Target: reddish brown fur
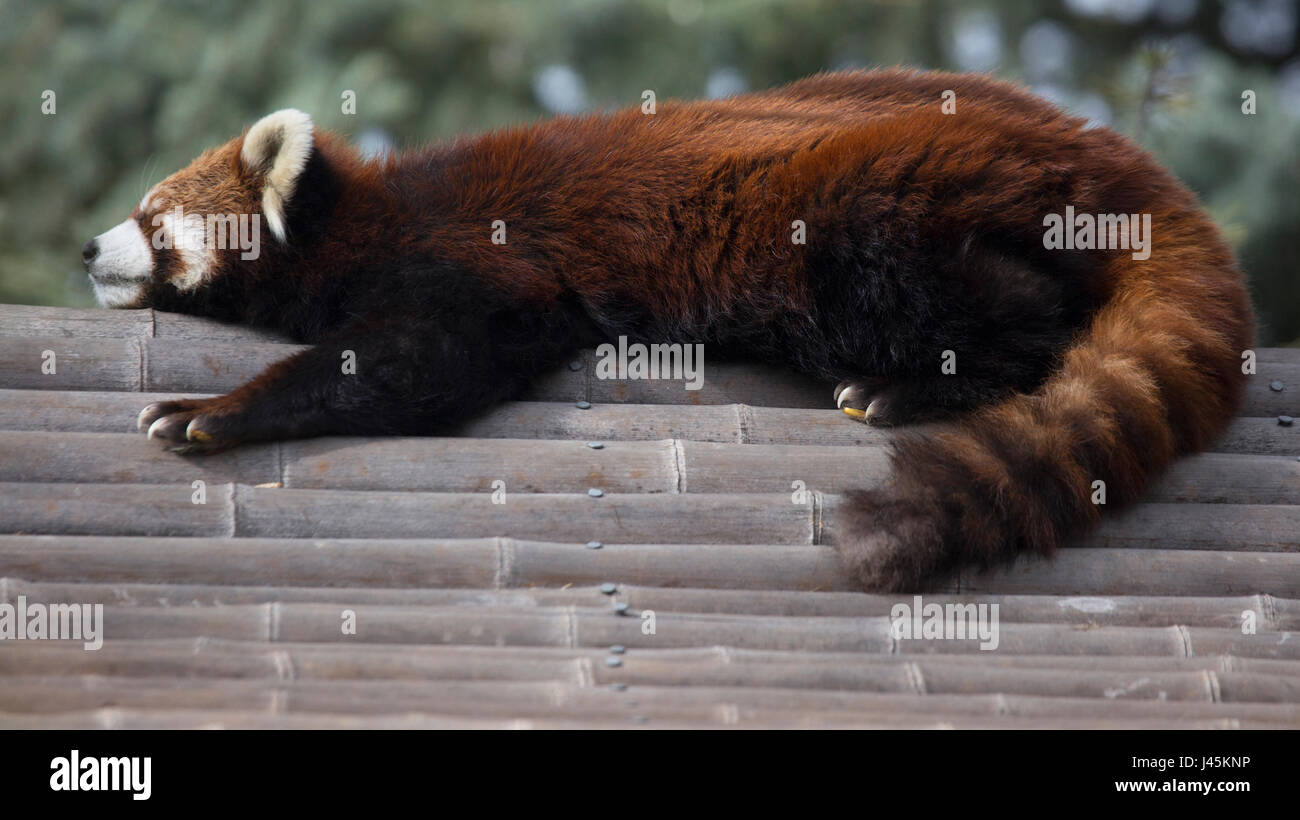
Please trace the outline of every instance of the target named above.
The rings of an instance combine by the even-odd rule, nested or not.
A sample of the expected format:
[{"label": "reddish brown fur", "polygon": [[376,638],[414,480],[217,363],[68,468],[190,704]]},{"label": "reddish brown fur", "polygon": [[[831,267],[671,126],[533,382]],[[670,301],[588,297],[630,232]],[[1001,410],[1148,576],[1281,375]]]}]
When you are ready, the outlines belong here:
[{"label": "reddish brown fur", "polygon": [[[981,77],[890,71],[822,75],[770,91],[716,102],[662,103],[653,117],[632,109],[609,115],[562,118],[367,164],[335,136],[317,134],[316,146],[339,186],[318,241],[240,268],[242,294],[258,287],[311,294],[374,266],[376,257],[435,259],[472,274],[530,310],[551,311],[574,297],[606,333],[629,328],[681,339],[711,339],[721,320],[743,322],[754,339],[768,323],[826,333],[833,343],[847,326],[828,327],[812,285],[832,273],[811,267],[809,251],[789,243],[792,219],[807,221],[809,249],[846,248],[859,240],[910,259],[937,247],[963,251],[987,240],[1041,252],[1044,216],[1072,205],[1081,213],[1151,213],[1156,247],[1149,261],[1134,261],[1127,251],[1092,251],[1078,297],[1094,305],[1087,325],[1042,387],[981,408],[944,434],[901,439],[895,454],[896,479],[885,488],[853,495],[841,511],[836,540],[850,570],[869,588],[904,589],[963,562],[987,563],[1023,550],[1047,554],[1097,518],[1091,482],[1104,480],[1111,506],[1133,501],[1174,457],[1203,448],[1235,413],[1244,387],[1240,356],[1253,339],[1252,310],[1230,251],[1193,196],[1135,144],[1108,129],[1091,129],[1020,89]],[[159,204],[225,213],[258,207],[256,174],[240,167],[238,138],[162,185]],[[792,352],[787,360],[823,378],[916,376],[903,356],[896,372],[872,373],[870,360],[855,368],[817,345]],[[209,407],[215,415],[236,416],[286,373],[284,367]],[[949,271],[954,289],[980,290],[985,267]],[[505,246],[491,243],[491,221],[504,220],[511,237]],[[943,115],[940,100],[947,89],[956,92],[957,115]],[[256,321],[257,317],[211,306],[208,312]]]}]

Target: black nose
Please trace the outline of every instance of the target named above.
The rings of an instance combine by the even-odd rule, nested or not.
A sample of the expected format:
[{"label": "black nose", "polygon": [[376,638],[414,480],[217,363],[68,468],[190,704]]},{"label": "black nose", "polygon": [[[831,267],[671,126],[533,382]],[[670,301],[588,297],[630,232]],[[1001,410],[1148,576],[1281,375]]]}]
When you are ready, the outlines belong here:
[{"label": "black nose", "polygon": [[99,248],[96,239],[92,239],[83,246],[82,253],[83,264],[88,268],[89,266],[99,254]]}]

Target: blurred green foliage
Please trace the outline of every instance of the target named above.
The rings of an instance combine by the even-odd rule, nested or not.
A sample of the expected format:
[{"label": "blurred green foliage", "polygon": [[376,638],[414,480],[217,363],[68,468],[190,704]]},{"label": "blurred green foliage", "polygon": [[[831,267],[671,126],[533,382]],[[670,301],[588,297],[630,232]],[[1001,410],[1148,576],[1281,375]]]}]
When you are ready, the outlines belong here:
[{"label": "blurred green foliage", "polygon": [[[1300,224],[1300,63],[1285,38],[1285,10],[1271,0],[1230,0],[1231,9],[1208,0],[940,2],[940,0],[0,0],[0,302],[84,305],[92,303],[78,260],[83,241],[122,220],[150,185],[264,114],[287,105],[312,112],[319,126],[358,136],[388,135],[400,146],[542,117],[555,108],[637,105],[645,88],[662,99],[758,89],[834,67],[906,64],[937,69],[982,69],[1031,86],[1084,116],[1091,116],[1139,139],[1196,190],[1229,236],[1249,273],[1269,343],[1300,342],[1300,278],[1295,257]],[[1249,33],[1254,2],[1280,14]],[[358,102],[354,117],[342,114],[341,93],[352,89]],[[1258,113],[1242,114],[1242,90],[1254,90]],[[56,92],[56,114],[42,114],[42,92]]]}]

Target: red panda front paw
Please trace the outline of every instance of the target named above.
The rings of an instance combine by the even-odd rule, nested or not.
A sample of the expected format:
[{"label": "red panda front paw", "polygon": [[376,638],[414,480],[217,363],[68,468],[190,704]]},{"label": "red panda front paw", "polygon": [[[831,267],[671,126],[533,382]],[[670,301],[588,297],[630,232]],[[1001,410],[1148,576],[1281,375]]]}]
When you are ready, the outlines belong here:
[{"label": "red panda front paw", "polygon": [[231,434],[217,409],[216,399],[181,399],[151,404],[143,409],[137,419],[137,428],[147,432],[148,438],[160,441],[171,451],[179,453],[210,453],[233,446],[238,443],[237,438]]}]

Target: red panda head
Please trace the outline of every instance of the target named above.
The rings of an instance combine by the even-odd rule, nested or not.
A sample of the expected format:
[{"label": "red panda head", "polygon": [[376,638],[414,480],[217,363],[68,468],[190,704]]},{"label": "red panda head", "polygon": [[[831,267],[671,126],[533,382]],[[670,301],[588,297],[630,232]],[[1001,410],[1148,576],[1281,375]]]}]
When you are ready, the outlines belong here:
[{"label": "red panda head", "polygon": [[100,304],[106,307],[129,308],[174,302],[214,281],[236,266],[249,264],[287,242],[287,208],[313,152],[314,138],[312,119],[300,110],[285,109],[262,118],[242,136],[201,155],[189,165],[154,186],[125,221],[86,243],[82,258]]}]

